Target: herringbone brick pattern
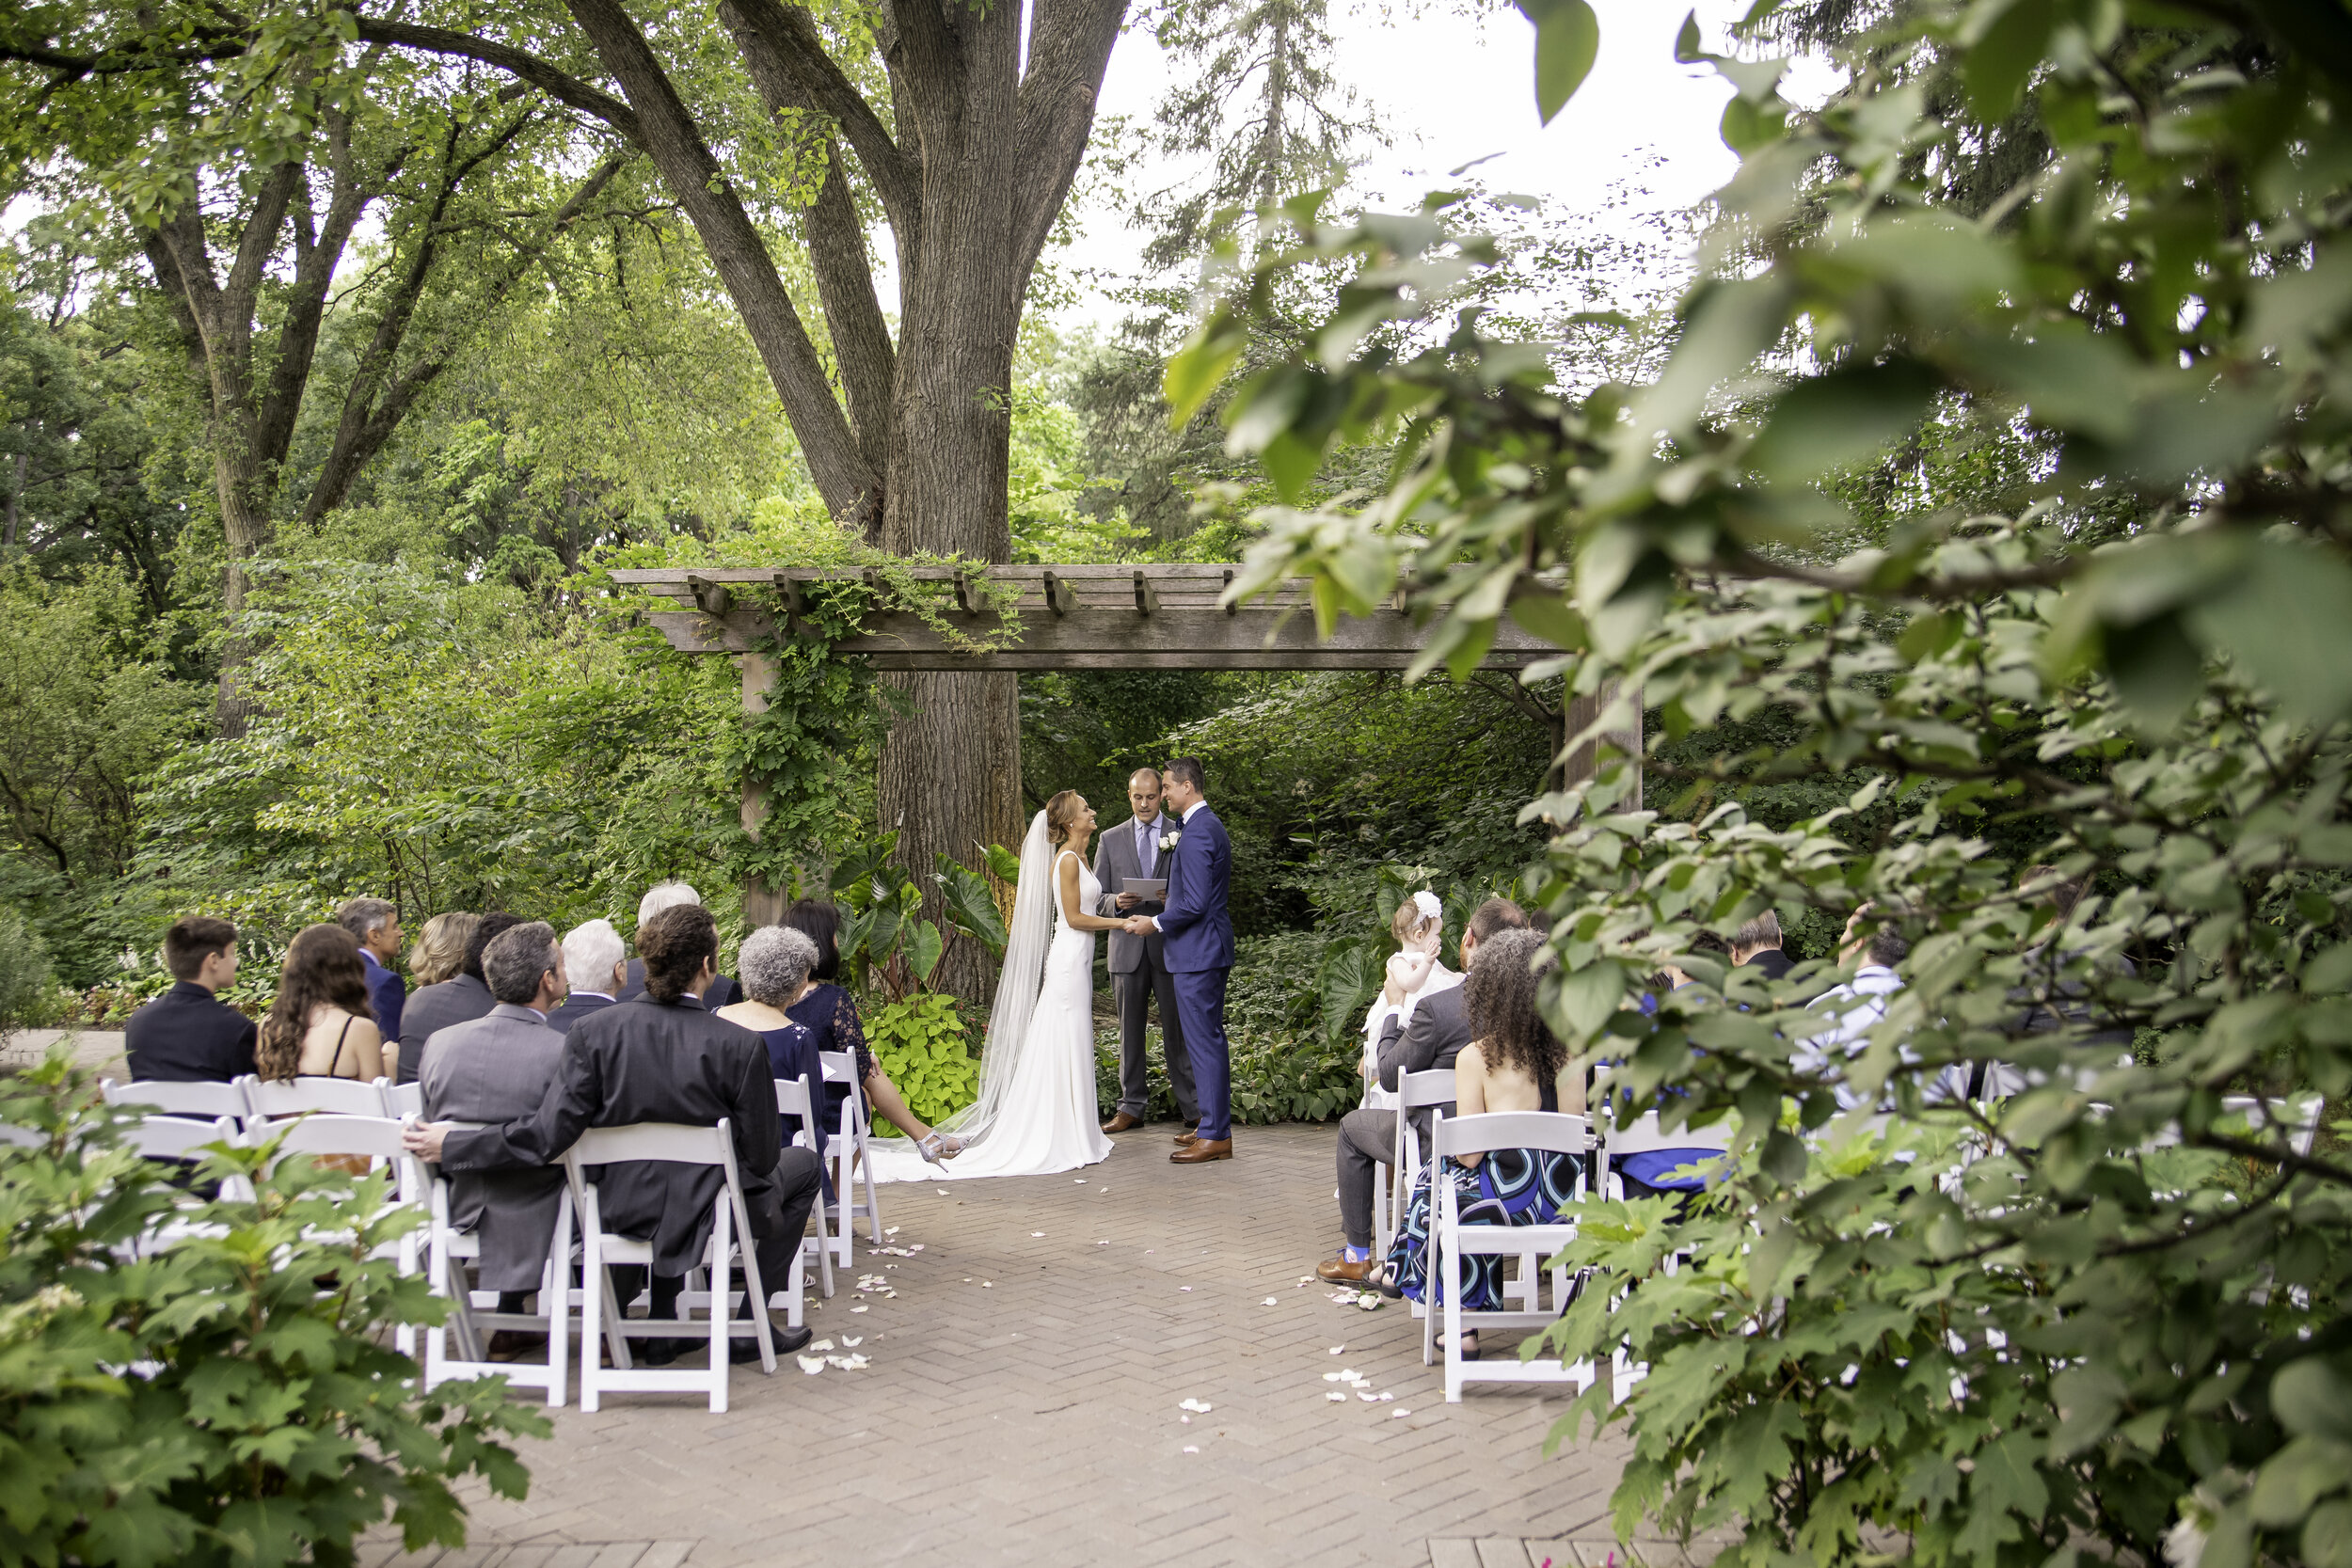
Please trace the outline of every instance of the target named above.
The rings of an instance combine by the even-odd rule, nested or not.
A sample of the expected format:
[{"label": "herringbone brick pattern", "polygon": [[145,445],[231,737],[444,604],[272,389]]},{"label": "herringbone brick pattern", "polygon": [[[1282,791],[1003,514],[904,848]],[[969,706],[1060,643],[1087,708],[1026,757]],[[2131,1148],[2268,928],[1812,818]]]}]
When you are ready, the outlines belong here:
[{"label": "herringbone brick pattern", "polygon": [[[527,1500],[474,1499],[474,1546],[442,1560],[451,1568],[686,1561],[695,1568],[760,1563],[1152,1564],[1406,1564],[1603,1560],[1607,1497],[1622,1461],[1616,1438],[1543,1458],[1540,1447],[1568,1391],[1485,1387],[1449,1407],[1403,1303],[1371,1313],[1334,1305],[1326,1287],[1296,1284],[1336,1243],[1330,1128],[1238,1129],[1236,1160],[1201,1168],[1168,1165],[1168,1128],[1127,1133],[1107,1164],[1072,1176],[883,1188],[884,1219],[913,1257],[874,1256],[863,1240],[838,1295],[810,1313],[819,1338],[858,1338],[870,1367],[806,1375],[787,1357],[774,1380],[738,1368],[726,1416],[685,1396],[618,1396],[596,1415],[558,1411],[552,1439],[527,1448],[532,1488]],[[1327,1371],[1360,1370],[1391,1402],[1331,1401]],[[860,1297],[850,1286],[862,1273],[884,1276],[896,1297]],[[427,1563],[377,1544],[373,1562]],[[1645,1561],[1677,1562],[1679,1553],[1649,1548]],[[1184,1420],[1186,1399],[1212,1407]]]}]

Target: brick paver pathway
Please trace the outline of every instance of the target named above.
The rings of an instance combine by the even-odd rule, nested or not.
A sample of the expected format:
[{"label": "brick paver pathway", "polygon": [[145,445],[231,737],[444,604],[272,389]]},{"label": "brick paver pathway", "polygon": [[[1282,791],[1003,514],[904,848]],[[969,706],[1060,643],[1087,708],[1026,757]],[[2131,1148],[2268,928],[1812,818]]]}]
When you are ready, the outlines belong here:
[{"label": "brick paver pathway", "polygon": [[[913,1257],[872,1256],[863,1238],[837,1296],[810,1314],[819,1338],[858,1338],[870,1368],[806,1375],[787,1357],[774,1379],[738,1368],[726,1416],[687,1396],[617,1395],[596,1415],[559,1410],[552,1439],[527,1446],[532,1495],[519,1503],[477,1497],[470,1547],[404,1560],[381,1541],[362,1560],[416,1568],[723,1568],[735,1564],[1601,1564],[1607,1549],[1606,1499],[1623,1458],[1620,1438],[1540,1453],[1567,1390],[1486,1387],[1449,1407],[1403,1303],[1370,1313],[1335,1306],[1326,1286],[1295,1284],[1336,1241],[1330,1128],[1239,1129],[1236,1161],[1198,1168],[1168,1165],[1168,1128],[1129,1132],[1106,1164],[1071,1176],[882,1188],[884,1219]],[[1391,1402],[1330,1401],[1325,1373],[1354,1368]],[[861,1273],[887,1278],[896,1297],[862,1297],[850,1287]],[[1680,1553],[1651,1547],[1644,1560],[1678,1563]],[[1184,1420],[1186,1399],[1212,1408]]]}]

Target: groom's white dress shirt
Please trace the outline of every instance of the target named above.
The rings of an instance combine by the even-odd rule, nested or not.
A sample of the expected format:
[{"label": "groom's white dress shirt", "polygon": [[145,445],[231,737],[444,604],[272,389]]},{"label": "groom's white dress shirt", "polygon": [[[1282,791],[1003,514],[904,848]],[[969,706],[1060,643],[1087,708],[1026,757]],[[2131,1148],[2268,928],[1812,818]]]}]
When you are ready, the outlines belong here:
[{"label": "groom's white dress shirt", "polygon": [[[1203,797],[1183,813],[1179,820],[1179,828],[1184,822],[1188,822],[1191,816],[1206,807],[1207,801]],[[1147,916],[1154,932],[1160,929],[1155,916]]]}]

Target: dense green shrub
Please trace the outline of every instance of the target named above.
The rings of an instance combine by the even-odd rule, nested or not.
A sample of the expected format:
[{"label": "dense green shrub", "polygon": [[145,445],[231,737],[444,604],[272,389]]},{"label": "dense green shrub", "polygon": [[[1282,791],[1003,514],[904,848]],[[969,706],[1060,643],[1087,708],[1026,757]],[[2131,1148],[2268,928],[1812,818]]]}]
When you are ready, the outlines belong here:
[{"label": "dense green shrub", "polygon": [[[1548,917],[1547,1017],[1588,1066],[1609,1059],[1631,1112],[1736,1126],[1736,1155],[1697,1219],[1675,1226],[1668,1203],[1588,1206],[1569,1259],[1601,1272],[1546,1340],[1555,1353],[1646,1360],[1640,1382],[1595,1385],[1569,1419],[1630,1427],[1615,1523],[1732,1533],[1719,1564],[2352,1564],[2352,1166],[2291,1140],[2287,1105],[2352,1089],[2352,502],[2351,63],[2312,8],[1923,3],[1870,8],[1844,86],[1813,110],[1778,94],[1784,63],[1729,59],[1724,136],[1742,156],[1656,382],[1565,393],[1543,346],[1491,341],[1455,284],[1497,257],[1490,240],[1448,231],[1441,195],[1418,214],[1327,225],[1304,202],[1286,214],[1300,243],[1249,268],[1169,373],[1170,403],[1188,414],[1244,355],[1259,308],[1292,266],[1356,265],[1329,314],[1225,405],[1235,445],[1261,451],[1284,501],[1340,443],[1395,443],[1391,487],[1347,505],[1270,513],[1240,587],[1311,575],[1320,613],[1371,614],[1397,592],[1432,627],[1422,662],[1470,676],[1505,616],[1561,649],[1525,673],[1587,699],[1597,766],[1521,813],[1549,841],[1522,885]],[[1698,948],[1765,908],[1837,923],[1863,908],[1908,941],[1900,989],[1843,1050],[1807,1050],[1836,959],[1775,983]],[[1899,521],[1853,515],[1846,474],[1952,424],[2014,428],[2035,448],[2011,498],[1990,506],[1899,464],[1922,501]],[[1554,109],[1594,55],[1585,0],[1545,0],[1536,81]],[[1697,983],[1637,1007],[1651,974],[1671,961]],[[2005,1063],[2014,1091],[1978,1100],[1957,1089]]]},{"label": "dense green shrub", "polygon": [[55,1007],[56,982],[46,945],[28,921],[13,911],[0,908],[0,1036],[15,1028],[45,1024]]},{"label": "dense green shrub", "polygon": [[[390,1518],[410,1548],[464,1543],[464,1513],[454,1485],[477,1474],[500,1496],[522,1497],[529,1480],[509,1440],[548,1432],[545,1418],[509,1400],[503,1379],[451,1383],[421,1397],[413,1362],[386,1344],[390,1324],[426,1323],[441,1310],[424,1282],[368,1255],[419,1222],[414,1211],[388,1211],[384,1174],[357,1179],[297,1159],[266,1175],[266,1150],[221,1150],[206,1164],[207,1178],[240,1174],[255,1183],[256,1200],[198,1202],[114,1142],[115,1113],[91,1104],[91,1084],[56,1053],[37,1070],[0,1084],[0,1122],[39,1132],[40,1147],[0,1146],[0,1561],[94,1565],[349,1563],[355,1537]],[[147,1259],[128,1259],[129,1243],[178,1204],[189,1204],[187,1234]]]},{"label": "dense green shrub", "polygon": [[[1232,1054],[1232,1106],[1236,1125],[1328,1120],[1359,1103],[1362,1091],[1354,1046],[1334,1047],[1312,1037],[1256,1031],[1229,1022],[1228,1037]],[[1120,1034],[1114,1027],[1098,1031],[1096,1041],[1097,1101],[1105,1117],[1119,1104]],[[1147,1026],[1149,1120],[1175,1120],[1178,1109],[1164,1071],[1160,1029]]]}]

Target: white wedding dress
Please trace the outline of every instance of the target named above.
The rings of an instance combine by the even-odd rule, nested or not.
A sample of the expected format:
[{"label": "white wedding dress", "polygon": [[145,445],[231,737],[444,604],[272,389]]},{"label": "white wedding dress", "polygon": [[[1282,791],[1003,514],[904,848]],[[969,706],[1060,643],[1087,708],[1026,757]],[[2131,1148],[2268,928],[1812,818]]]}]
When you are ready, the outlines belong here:
[{"label": "white wedding dress", "polygon": [[1092,911],[1100,900],[1100,884],[1074,851],[1050,852],[1041,811],[1025,846],[1013,920],[983,1053],[979,1097],[974,1105],[941,1123],[939,1131],[965,1141],[962,1154],[930,1164],[903,1138],[869,1145],[878,1181],[944,1180],[1061,1173],[1106,1159],[1114,1144],[1100,1129],[1092,1014],[1093,934],[1070,926],[1057,892],[1060,859],[1078,862],[1079,908]]}]

